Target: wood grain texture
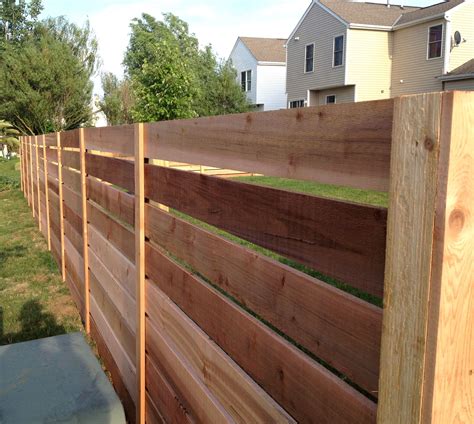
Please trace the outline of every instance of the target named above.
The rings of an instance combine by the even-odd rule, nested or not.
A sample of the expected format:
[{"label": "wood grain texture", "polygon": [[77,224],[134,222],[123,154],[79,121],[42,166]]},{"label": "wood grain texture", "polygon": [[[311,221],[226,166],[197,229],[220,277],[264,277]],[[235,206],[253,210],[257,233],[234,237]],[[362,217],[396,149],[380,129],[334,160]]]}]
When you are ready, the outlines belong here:
[{"label": "wood grain texture", "polygon": [[121,126],[117,126],[93,128],[85,128],[84,132],[87,150],[94,150],[104,152],[109,152],[125,156],[134,157],[134,125],[123,125]]},{"label": "wood grain texture", "polygon": [[[235,421],[258,423],[291,423],[296,422],[257,385],[197,326],[162,292],[152,283],[148,281],[146,286],[147,314],[149,325],[153,326],[169,344],[174,352],[189,369],[190,373],[207,389],[202,395],[207,396],[206,392],[216,400]],[[161,350],[163,345],[151,340],[154,335],[148,334],[147,338],[150,347]],[[187,384],[187,379],[174,381],[177,387]],[[156,352],[148,348],[149,355],[155,357]],[[187,398],[194,398],[198,400],[195,395]],[[192,409],[198,410],[199,406]]]},{"label": "wood grain texture", "polygon": [[86,170],[87,174],[108,182],[125,189],[131,193],[133,193],[135,189],[134,182],[134,167],[133,162],[127,160],[119,159],[87,153],[86,154]]},{"label": "wood grain texture", "polygon": [[82,219],[83,212],[82,209],[82,199],[80,193],[75,192],[67,187],[63,183],[62,187],[63,195],[63,200],[66,205],[77,215]]},{"label": "wood grain texture", "polygon": [[64,226],[65,237],[68,238],[71,243],[81,256],[82,258],[83,254],[83,243],[82,234],[76,231],[76,230],[72,224],[66,219],[66,215],[65,213]]},{"label": "wood grain texture", "polygon": [[80,129],[76,129],[72,130],[66,131],[60,133],[61,139],[61,145],[62,147],[73,148],[79,148],[80,146],[79,137],[79,133]]},{"label": "wood grain texture", "polygon": [[80,236],[81,242],[82,245],[82,218],[72,211],[72,209],[66,204],[63,205],[64,218],[65,222],[69,222],[68,223],[77,233]]},{"label": "wood grain texture", "polygon": [[282,190],[232,181],[146,164],[145,196],[155,201],[176,209],[247,240],[305,264],[323,273],[370,293],[381,296],[383,291],[386,233],[386,209],[328,199]]},{"label": "wood grain texture", "polygon": [[87,194],[88,198],[96,203],[103,208],[107,210],[112,214],[129,225],[134,225],[134,196],[126,193],[115,188],[109,184],[99,181],[92,177],[88,177],[87,184],[88,193]]},{"label": "wood grain texture", "polygon": [[56,133],[47,133],[49,134],[45,134],[45,141],[47,146],[52,146],[56,147],[57,146],[56,137]]},{"label": "wood grain texture", "polygon": [[376,405],[311,359],[289,343],[206,284],[147,243],[147,274],[158,286],[164,292],[265,390],[299,422],[328,423],[364,423],[375,422]]},{"label": "wood grain texture", "polygon": [[47,160],[47,161],[57,163],[57,157],[58,152],[56,146],[54,147],[56,148],[46,147],[46,152],[45,156]]},{"label": "wood grain texture", "polygon": [[90,202],[88,202],[88,215],[89,221],[95,228],[99,230],[101,234],[132,262],[135,262],[135,253],[134,232],[124,226],[99,209],[99,208]]},{"label": "wood grain texture", "polygon": [[148,134],[145,146],[145,157],[213,166],[273,176],[316,181],[360,188],[387,190],[388,186],[393,108],[393,99],[385,100],[267,112],[251,113],[146,124]]},{"label": "wood grain texture", "polygon": [[146,210],[146,236],[175,256],[183,260],[204,276],[276,327],[334,367],[376,397],[378,383],[382,310],[280,263],[222,238],[148,204]]},{"label": "wood grain texture", "polygon": [[62,169],[63,184],[68,188],[77,193],[81,193],[81,178],[80,173],[66,168]]},{"label": "wood grain texture", "polygon": [[80,153],[76,151],[64,150],[63,148],[62,153],[62,165],[80,171]]}]

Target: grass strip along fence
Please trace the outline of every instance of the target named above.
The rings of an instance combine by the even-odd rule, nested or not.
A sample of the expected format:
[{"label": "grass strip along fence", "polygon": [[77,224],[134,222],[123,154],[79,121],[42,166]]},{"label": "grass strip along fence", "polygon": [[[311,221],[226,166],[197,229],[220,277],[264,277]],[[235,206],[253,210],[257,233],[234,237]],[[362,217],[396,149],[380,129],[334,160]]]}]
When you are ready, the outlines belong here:
[{"label": "grass strip along fence", "polygon": [[[79,307],[85,326],[95,339],[132,422],[204,423],[217,422],[387,423],[472,421],[473,316],[468,307],[473,303],[473,251],[474,93],[451,92],[417,95],[388,100],[115,127],[82,129],[61,133],[22,138],[22,188]],[[156,160],[178,162],[285,178],[389,192],[389,208],[331,199],[156,165]],[[223,236],[208,225],[349,285],[364,295],[358,297]],[[384,298],[384,308],[363,299]]]}]

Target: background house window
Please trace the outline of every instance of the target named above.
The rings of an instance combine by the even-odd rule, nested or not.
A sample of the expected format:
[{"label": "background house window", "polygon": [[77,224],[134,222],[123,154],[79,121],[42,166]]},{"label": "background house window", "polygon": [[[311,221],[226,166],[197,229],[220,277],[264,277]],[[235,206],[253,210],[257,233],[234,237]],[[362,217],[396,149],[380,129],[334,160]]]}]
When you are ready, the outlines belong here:
[{"label": "background house window", "polygon": [[245,71],[241,72],[241,86],[243,91],[247,92],[251,91],[252,86],[251,75],[251,70],[247,70],[249,71]]},{"label": "background house window", "polygon": [[310,44],[305,47],[305,71],[306,73],[310,72],[313,72],[314,68],[314,44]]},{"label": "background house window", "polygon": [[295,108],[304,107],[305,100],[295,100],[290,102],[290,108]]},{"label": "background house window", "polygon": [[442,46],[443,28],[443,24],[438,24],[440,25],[433,26],[429,28],[428,45],[428,59],[436,58],[441,57],[442,53]]},{"label": "background house window", "polygon": [[336,95],[327,95],[326,98],[326,104],[335,104],[336,102]]},{"label": "background house window", "polygon": [[333,47],[334,51],[333,56],[333,66],[335,67],[343,65],[344,43],[344,36],[342,35],[334,38],[334,43]]}]

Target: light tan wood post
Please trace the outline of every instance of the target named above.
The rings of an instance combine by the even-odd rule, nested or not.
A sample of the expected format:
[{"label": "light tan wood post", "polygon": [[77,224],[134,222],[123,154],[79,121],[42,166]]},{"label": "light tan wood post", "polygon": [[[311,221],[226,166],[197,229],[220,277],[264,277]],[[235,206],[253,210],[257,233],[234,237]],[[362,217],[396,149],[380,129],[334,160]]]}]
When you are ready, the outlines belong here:
[{"label": "light tan wood post", "polygon": [[23,169],[23,151],[22,138],[20,135],[19,140],[19,145],[20,163],[20,186],[22,193],[23,191],[24,184],[23,179],[24,174]]},{"label": "light tan wood post", "polygon": [[34,136],[35,146],[36,168],[37,195],[38,200],[37,204],[38,208],[38,226],[40,231],[42,230],[42,226],[41,197],[41,191],[40,187],[39,168],[40,170],[39,161],[39,155],[38,136]]},{"label": "light tan wood post", "polygon": [[30,185],[31,191],[30,193],[32,212],[34,218],[36,216],[35,207],[35,200],[34,185],[33,164],[33,157],[32,153],[33,149],[32,145],[33,143],[33,138],[31,135],[29,138],[29,149],[30,161],[29,165],[30,179]]},{"label": "light tan wood post", "polygon": [[61,270],[62,280],[65,281],[66,280],[65,257],[64,234],[64,219],[63,196],[63,191],[62,168],[62,159],[61,140],[61,136],[60,131],[56,133],[57,146],[58,168],[58,179],[59,195],[60,231],[60,235],[61,253]]},{"label": "light tan wood post", "polygon": [[136,325],[136,369],[137,387],[136,416],[136,424],[145,424],[145,403],[146,399],[145,382],[145,218],[144,209],[145,205],[144,188],[144,125],[140,123],[135,125],[135,229],[135,247],[136,251],[135,255],[136,277],[136,310],[137,314]]},{"label": "light tan wood post", "polygon": [[28,205],[30,205],[29,194],[29,188],[28,167],[28,143],[27,145],[28,136],[25,136],[23,142],[24,147],[23,152],[25,157],[24,159],[24,163],[25,183],[25,195]]},{"label": "light tan wood post", "polygon": [[49,197],[48,174],[47,162],[46,145],[46,139],[45,135],[42,135],[43,160],[44,181],[45,197],[45,202],[46,224],[48,250],[51,251],[51,235],[50,220],[49,201]]},{"label": "light tan wood post", "polygon": [[395,100],[388,225],[383,326],[378,416],[378,423],[434,423],[438,424],[474,422],[474,247],[474,100],[474,93],[451,92],[406,96]]},{"label": "light tan wood post", "polygon": [[84,134],[84,129],[80,127],[79,132],[80,156],[81,186],[82,212],[83,224],[83,254],[84,276],[84,322],[86,333],[90,335],[90,290],[89,267],[88,233],[87,199],[87,188],[86,159],[86,150]]}]

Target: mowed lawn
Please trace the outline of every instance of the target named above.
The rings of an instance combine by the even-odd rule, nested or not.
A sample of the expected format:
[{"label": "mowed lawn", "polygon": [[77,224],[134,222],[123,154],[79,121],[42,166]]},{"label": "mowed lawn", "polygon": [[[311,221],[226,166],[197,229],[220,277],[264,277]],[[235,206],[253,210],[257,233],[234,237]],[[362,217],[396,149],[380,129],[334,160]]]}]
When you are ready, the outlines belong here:
[{"label": "mowed lawn", "polygon": [[0,345],[29,340],[82,330],[82,326],[78,312],[70,296],[67,286],[62,282],[56,263],[47,248],[47,244],[31,214],[29,207],[19,188],[19,159],[7,161],[0,159]]}]

